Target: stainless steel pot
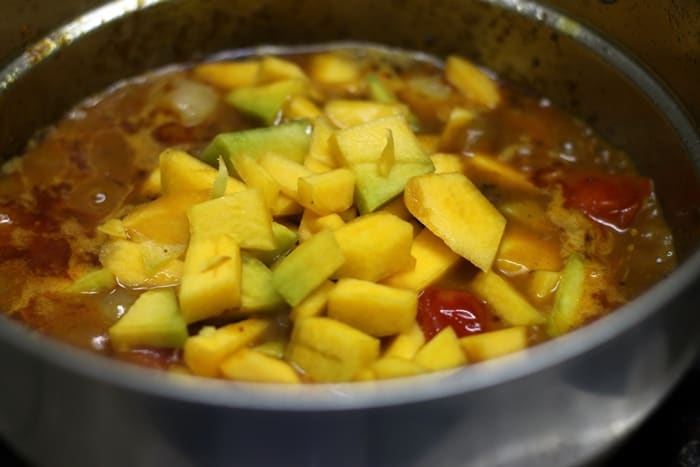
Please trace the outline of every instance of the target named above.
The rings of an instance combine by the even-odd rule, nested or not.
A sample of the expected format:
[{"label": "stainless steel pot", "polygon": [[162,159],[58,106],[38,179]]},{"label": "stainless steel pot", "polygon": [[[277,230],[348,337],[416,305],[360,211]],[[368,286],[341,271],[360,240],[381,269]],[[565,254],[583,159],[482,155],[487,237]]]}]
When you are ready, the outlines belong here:
[{"label": "stainless steel pot", "polygon": [[[262,44],[299,44],[346,40],[370,41],[440,54],[460,52],[541,93],[593,123],[602,134],[632,153],[642,172],[654,177],[662,204],[676,237],[681,266],[671,276],[616,313],[570,335],[515,355],[451,372],[388,382],[287,387],[227,383],[159,374],[100,358],[49,340],[6,319],[0,319],[0,434],[33,463],[50,466],[172,466],[285,465],[524,466],[575,465],[600,460],[648,415],[692,362],[700,345],[700,173],[700,139],[683,107],[653,73],[578,21],[536,2],[511,0],[357,1],[325,0],[121,0],[102,5],[31,45],[0,72],[0,150],[5,156],[19,151],[32,132],[52,121],[76,101],[114,81],[170,62],[195,59],[219,50]],[[9,2],[0,7],[5,22],[13,13],[22,14],[36,2]],[[96,1],[68,1],[55,8],[77,9]],[[38,31],[49,23],[46,13],[36,13]],[[11,50],[24,40],[20,37],[4,49]]]}]

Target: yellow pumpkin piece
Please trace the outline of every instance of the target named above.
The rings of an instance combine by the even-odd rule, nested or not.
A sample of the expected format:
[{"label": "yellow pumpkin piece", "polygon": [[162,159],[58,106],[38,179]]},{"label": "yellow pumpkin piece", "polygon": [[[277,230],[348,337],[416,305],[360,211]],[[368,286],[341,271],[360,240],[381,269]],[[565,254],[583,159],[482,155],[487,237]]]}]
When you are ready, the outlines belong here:
[{"label": "yellow pumpkin piece", "polygon": [[241,278],[242,270],[240,249],[238,244],[232,237],[226,234],[222,234],[215,236],[193,236],[186,254],[179,294],[179,301],[183,316],[187,323],[191,323],[220,315],[226,310],[237,308],[241,303]]},{"label": "yellow pumpkin piece", "polygon": [[338,166],[337,158],[334,147],[330,143],[330,139],[333,135],[335,130],[329,121],[324,117],[319,117],[314,122],[308,154],[306,159],[304,165],[308,166],[313,160],[327,167],[334,168]]},{"label": "yellow pumpkin piece", "polygon": [[464,169],[464,156],[446,153],[433,153],[430,157],[435,169],[435,173],[450,173],[452,172],[463,173]]},{"label": "yellow pumpkin piece", "polygon": [[152,270],[147,272],[144,259],[144,249],[149,248],[147,244],[142,244],[126,240],[117,239],[104,244],[100,252],[99,257],[101,264],[113,274],[121,286],[132,288],[144,288],[172,286],[179,284],[183,273],[183,262],[177,259],[172,259],[164,263],[156,270]]},{"label": "yellow pumpkin piece", "polygon": [[103,268],[89,271],[79,277],[63,291],[67,293],[78,294],[91,294],[113,290],[117,285],[114,275],[109,269]]},{"label": "yellow pumpkin piece", "polygon": [[410,221],[413,217],[406,207],[402,196],[398,196],[387,203],[378,210],[380,212],[387,212],[396,216],[403,220]]},{"label": "yellow pumpkin piece", "polygon": [[485,272],[490,269],[497,252],[505,228],[506,220],[499,212],[464,175],[456,173],[430,174],[415,177],[409,180],[404,191],[404,202],[411,213],[424,225],[440,238],[454,251]]},{"label": "yellow pumpkin piece", "polygon": [[413,361],[425,369],[432,371],[444,370],[461,366],[468,362],[462,349],[458,338],[452,327],[447,326],[423,346],[416,354]]},{"label": "yellow pumpkin piece", "polygon": [[527,328],[522,326],[519,326],[500,330],[471,335],[459,339],[460,344],[467,357],[470,362],[478,362],[498,357],[524,349],[528,346]]},{"label": "yellow pumpkin piece", "polygon": [[399,272],[384,279],[382,283],[390,286],[418,291],[422,290],[439,279],[458,263],[462,258],[451,250],[443,241],[427,229],[423,229],[414,239],[411,248],[411,256],[415,258],[415,266],[411,269]]},{"label": "yellow pumpkin piece", "polygon": [[221,373],[224,377],[232,380],[253,382],[270,383],[299,383],[300,379],[295,370],[286,362],[276,358],[271,357],[260,352],[247,348],[242,348],[228,357],[222,362],[220,367]]},{"label": "yellow pumpkin piece", "polygon": [[271,56],[265,56],[260,62],[257,79],[257,84],[263,84],[278,81],[293,79],[307,80],[308,78],[302,69],[296,64],[290,61]]},{"label": "yellow pumpkin piece", "polygon": [[271,215],[276,218],[294,216],[302,213],[304,209],[297,201],[282,193],[280,193],[270,210]]},{"label": "yellow pumpkin piece", "polygon": [[264,200],[259,191],[253,189],[225,196],[194,205],[188,211],[189,226],[192,237],[217,237],[221,235],[229,235],[243,248],[261,250],[272,250],[276,247],[272,229],[272,220]]},{"label": "yellow pumpkin piece", "polygon": [[208,198],[208,192],[188,193],[164,195],[155,200],[140,205],[122,219],[123,226],[126,230],[128,238],[138,242],[152,241],[164,244],[187,244],[189,237],[189,225],[186,213],[188,208]]},{"label": "yellow pumpkin piece", "polygon": [[197,335],[189,337],[185,342],[183,356],[185,363],[192,373],[199,376],[212,377],[220,375],[220,365],[227,357],[242,348],[250,345],[259,340],[270,328],[271,321],[252,318],[217,328],[210,326],[203,327]]},{"label": "yellow pumpkin piece", "polygon": [[417,292],[395,288],[362,280],[346,278],[339,280],[335,286],[328,292],[327,315],[330,317],[350,325],[370,335],[377,337],[382,337],[400,333],[408,330],[415,321],[418,297]]},{"label": "yellow pumpkin piece", "polygon": [[149,197],[155,197],[161,194],[161,174],[160,169],[161,168],[157,167],[152,170],[150,174],[142,184],[140,188],[140,192],[142,196]]},{"label": "yellow pumpkin piece", "polygon": [[423,367],[412,361],[396,357],[387,357],[385,356],[375,361],[370,367],[376,379],[384,379],[397,378],[417,375],[426,372]]},{"label": "yellow pumpkin piece", "polygon": [[472,122],[476,116],[476,112],[460,107],[456,107],[451,110],[450,114],[441,134],[438,146],[441,150],[454,151],[461,150],[464,145],[464,134],[465,130]]},{"label": "yellow pumpkin piece", "polygon": [[416,260],[410,254],[413,237],[413,229],[411,224],[391,214],[384,212],[378,212],[360,217],[335,230],[335,237],[345,258],[345,263],[337,270],[336,277],[348,277],[371,281],[379,281],[397,272],[412,268]]},{"label": "yellow pumpkin piece", "polygon": [[559,238],[545,236],[516,223],[509,223],[505,230],[494,264],[494,268],[507,275],[518,274],[534,270],[560,271],[563,266],[563,262],[560,253],[561,247]]},{"label": "yellow pumpkin piece", "polygon": [[238,157],[230,158],[235,170],[248,187],[259,190],[263,197],[267,206],[270,207],[275,205],[281,188],[278,182],[268,173],[266,169],[253,158],[245,154],[241,154]]},{"label": "yellow pumpkin piece", "polygon": [[544,301],[556,291],[560,278],[560,273],[553,271],[536,270],[531,272],[527,287],[528,294],[531,299],[537,301]]},{"label": "yellow pumpkin piece", "polygon": [[394,139],[392,131],[387,128],[387,139],[386,144],[377,162],[377,171],[381,177],[387,177],[390,173],[396,160]]},{"label": "yellow pumpkin piece", "polygon": [[580,310],[583,304],[585,307],[585,291],[587,271],[586,270],[586,263],[583,257],[577,253],[573,253],[569,257],[564,268],[561,273],[560,281],[555,294],[553,307],[551,312],[548,317],[547,329],[548,333],[551,337],[555,337],[564,334],[582,324],[584,315]]},{"label": "yellow pumpkin piece", "polygon": [[166,264],[175,259],[178,259],[186,251],[186,246],[178,244],[174,245],[165,245],[149,241],[139,243],[143,260],[144,270],[147,275],[152,276],[162,269]]},{"label": "yellow pumpkin piece", "polygon": [[541,324],[546,321],[545,316],[535,308],[507,281],[494,272],[489,271],[477,274],[470,284],[471,290],[488,303],[493,313],[503,320],[506,323],[512,326],[524,326]]},{"label": "yellow pumpkin piece", "polygon": [[259,71],[259,60],[246,60],[244,61],[236,61],[205,63],[197,66],[193,70],[195,78],[223,89],[229,90],[245,86],[250,86],[256,83]]},{"label": "yellow pumpkin piece", "polygon": [[515,199],[499,204],[499,210],[509,219],[517,220],[529,228],[542,232],[554,232],[558,231],[548,216],[544,206],[534,199]]},{"label": "yellow pumpkin piece", "polygon": [[301,302],[293,307],[289,315],[291,320],[296,321],[301,319],[323,315],[326,310],[328,295],[335,285],[332,281],[325,281]]},{"label": "yellow pumpkin piece", "polygon": [[455,86],[464,97],[488,108],[496,108],[500,103],[501,99],[497,84],[483,71],[467,60],[458,56],[452,55],[447,58],[445,69],[445,76],[448,82]]},{"label": "yellow pumpkin piece", "polygon": [[370,365],[379,355],[380,341],[350,326],[335,320],[323,317],[311,317],[295,322],[285,357],[288,361],[302,370],[314,382],[337,382],[350,381],[362,369]]},{"label": "yellow pumpkin piece", "polygon": [[307,157],[304,162],[304,166],[312,172],[316,174],[321,173],[327,172],[334,169],[332,167],[328,166],[319,161],[315,159],[309,158]]},{"label": "yellow pumpkin piece", "polygon": [[310,64],[310,75],[313,81],[325,84],[342,84],[357,81],[360,77],[361,72],[356,62],[350,58],[334,53],[325,53],[321,54],[315,54],[312,58]]},{"label": "yellow pumpkin piece", "polygon": [[375,373],[369,366],[358,371],[353,378],[353,381],[362,382],[373,381],[377,379]]},{"label": "yellow pumpkin piece", "polygon": [[283,359],[285,354],[286,348],[288,342],[286,338],[277,338],[269,339],[269,338],[262,343],[253,347],[254,350],[268,356],[278,359]]},{"label": "yellow pumpkin piece", "polygon": [[[161,192],[165,195],[173,193],[203,192],[210,193],[218,174],[218,170],[183,151],[172,149],[167,149],[161,153],[159,161],[160,166]],[[226,186],[225,193],[230,194],[246,190],[246,185],[233,177],[228,177]]]},{"label": "yellow pumpkin piece", "polygon": [[427,154],[432,154],[438,151],[440,139],[440,135],[434,134],[422,133],[416,135],[418,141],[423,150]]},{"label": "yellow pumpkin piece", "polygon": [[270,153],[263,155],[260,159],[260,163],[279,185],[282,193],[298,202],[298,179],[312,175],[311,170],[300,164],[285,157],[275,154]]},{"label": "yellow pumpkin piece", "polygon": [[391,340],[382,356],[387,358],[392,357],[408,360],[412,360],[420,349],[425,343],[425,337],[423,331],[416,321],[414,322],[408,330],[400,333]]},{"label": "yellow pumpkin piece", "polygon": [[348,169],[342,168],[333,170],[323,173],[315,174],[304,177],[298,178],[298,186],[297,191],[299,203],[318,214],[322,216],[334,213],[339,213],[348,209],[353,205],[353,201],[355,184],[355,175]]},{"label": "yellow pumpkin piece", "polygon": [[464,158],[465,169],[466,175],[473,179],[504,186],[522,191],[528,194],[536,195],[540,193],[540,189],[530,182],[525,174],[520,172],[506,163],[489,155],[475,153]]},{"label": "yellow pumpkin piece", "polygon": [[112,218],[97,227],[98,231],[108,235],[112,238],[127,239],[128,235],[125,227],[121,219]]},{"label": "yellow pumpkin piece", "polygon": [[405,116],[407,112],[406,108],[403,104],[383,103],[371,101],[337,99],[329,101],[324,108],[325,113],[331,122],[339,128],[347,128],[374,121],[385,117],[398,116]]},{"label": "yellow pumpkin piece", "polygon": [[290,119],[294,120],[299,119],[303,119],[314,120],[323,114],[322,112],[315,103],[306,97],[302,96],[292,96],[286,103],[283,110],[285,116]]},{"label": "yellow pumpkin piece", "polygon": [[305,209],[299,225],[298,232],[300,241],[305,241],[315,234],[325,229],[335,230],[345,225],[345,223],[339,214],[331,214],[324,216],[320,216],[309,209]]}]

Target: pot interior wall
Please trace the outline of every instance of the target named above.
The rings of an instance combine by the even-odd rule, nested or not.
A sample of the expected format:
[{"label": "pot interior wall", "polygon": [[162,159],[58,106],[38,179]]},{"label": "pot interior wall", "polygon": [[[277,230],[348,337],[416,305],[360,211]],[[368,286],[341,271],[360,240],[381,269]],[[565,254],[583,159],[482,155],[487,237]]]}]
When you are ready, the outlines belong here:
[{"label": "pot interior wall", "polygon": [[[590,122],[599,132],[632,155],[642,173],[653,176],[667,217],[675,233],[679,257],[684,258],[696,249],[700,234],[700,154],[688,155],[692,145],[698,146],[696,134],[679,134],[666,116],[679,114],[672,101],[654,102],[630,78],[598,54],[610,55],[604,45],[595,53],[571,37],[579,37],[576,23],[559,21],[559,30],[549,25],[553,16],[542,10],[538,11],[539,21],[519,15],[490,2],[458,0],[355,1],[269,0],[165,0],[109,23],[79,38],[56,38],[54,43],[44,41],[32,49],[37,63],[0,94],[0,138],[3,156],[17,153],[36,130],[49,124],[78,101],[118,80],[170,63],[194,60],[222,50],[268,44],[302,44],[346,40],[370,41],[411,49],[416,49],[442,56],[451,53],[463,54],[533,91],[551,97],[554,102]],[[48,53],[56,46],[60,49],[55,53]]]}]

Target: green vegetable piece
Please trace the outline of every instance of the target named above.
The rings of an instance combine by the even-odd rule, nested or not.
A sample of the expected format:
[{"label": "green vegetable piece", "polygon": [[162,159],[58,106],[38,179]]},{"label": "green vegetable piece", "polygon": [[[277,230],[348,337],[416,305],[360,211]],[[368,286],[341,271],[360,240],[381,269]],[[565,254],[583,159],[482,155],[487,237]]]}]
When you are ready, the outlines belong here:
[{"label": "green vegetable piece", "polygon": [[274,265],[272,269],[272,281],[275,288],[291,306],[295,306],[332,275],[346,260],[336,240],[332,230],[328,229],[320,232],[311,237]]},{"label": "green vegetable piece", "polygon": [[308,152],[311,140],[311,123],[305,120],[301,120],[282,124],[274,127],[254,129],[220,134],[204,149],[200,156],[201,159],[211,165],[215,165],[221,155],[231,175],[236,173],[232,160],[244,154],[256,160],[265,154],[273,153],[302,164]]},{"label": "green vegetable piece", "polygon": [[575,326],[577,314],[583,294],[585,277],[585,265],[584,260],[581,255],[577,253],[573,253],[569,257],[561,275],[560,283],[555,294],[553,309],[549,316],[547,330],[550,336],[555,337],[564,334],[569,331]]},{"label": "green vegetable piece", "polygon": [[129,309],[109,330],[109,334],[112,346],[115,350],[125,350],[142,347],[165,348],[181,348],[188,336],[187,326],[178,308],[175,292],[173,288],[152,289],[143,293],[139,297]]},{"label": "green vegetable piece", "polygon": [[265,251],[261,250],[257,251],[249,251],[253,256],[261,261],[268,266],[274,263],[281,256],[289,252],[296,244],[298,240],[298,236],[297,232],[282,224],[276,222],[272,222],[272,230],[275,246],[273,250]]},{"label": "green vegetable piece", "polygon": [[282,108],[286,100],[292,96],[302,95],[306,95],[308,91],[308,81],[301,79],[289,79],[258,86],[242,87],[232,91],[226,96],[226,101],[238,110],[244,113],[258,118],[268,125],[273,125],[278,119]]},{"label": "green vegetable piece", "polygon": [[65,290],[65,292],[75,294],[90,294],[113,290],[117,285],[114,275],[108,269],[103,268],[88,272],[77,279],[69,286]]},{"label": "green vegetable piece", "polygon": [[225,163],[222,156],[218,156],[218,171],[213,183],[212,189],[210,194],[210,198],[212,199],[220,197],[224,195],[226,191],[229,174]]},{"label": "green vegetable piece", "polygon": [[285,301],[276,291],[272,283],[272,273],[268,267],[261,261],[253,257],[245,255],[242,259],[241,300],[241,304],[240,311],[247,313],[250,312],[259,312],[274,311],[279,309],[285,305]]},{"label": "green vegetable piece", "polygon": [[397,101],[396,97],[391,90],[387,88],[377,76],[373,74],[369,74],[367,78],[368,89],[371,99],[381,103],[396,103]]}]

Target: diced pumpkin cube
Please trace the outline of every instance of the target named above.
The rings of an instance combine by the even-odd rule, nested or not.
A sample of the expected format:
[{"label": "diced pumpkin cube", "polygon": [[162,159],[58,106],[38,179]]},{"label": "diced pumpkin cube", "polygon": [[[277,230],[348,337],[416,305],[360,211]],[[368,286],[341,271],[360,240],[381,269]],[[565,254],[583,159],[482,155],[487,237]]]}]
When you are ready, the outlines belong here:
[{"label": "diced pumpkin cube", "polygon": [[274,218],[283,217],[294,216],[299,214],[303,212],[303,207],[297,201],[281,192],[270,210],[270,212]]},{"label": "diced pumpkin cube", "polygon": [[375,361],[370,367],[377,379],[386,379],[404,377],[417,375],[425,372],[425,369],[416,363],[412,361],[396,357],[387,357],[385,356]]},{"label": "diced pumpkin cube", "polygon": [[317,174],[327,172],[333,169],[333,167],[328,166],[321,162],[315,159],[307,157],[304,162],[304,166],[312,172]]},{"label": "diced pumpkin cube", "polygon": [[152,241],[164,244],[177,244],[186,245],[189,239],[189,225],[186,213],[188,208],[207,199],[208,193],[203,192],[199,193],[190,193],[163,195],[155,200],[138,206],[122,219],[122,224],[125,229],[129,238],[137,242]]},{"label": "diced pumpkin cube", "polygon": [[147,197],[155,197],[161,194],[161,176],[160,167],[155,167],[141,185],[139,191],[142,196]]},{"label": "diced pumpkin cube", "polygon": [[323,114],[316,104],[306,97],[302,96],[292,96],[286,103],[284,107],[284,115],[290,119],[301,119],[314,120]]},{"label": "diced pumpkin cube", "polygon": [[348,277],[371,281],[379,281],[397,272],[413,267],[415,260],[410,253],[413,237],[413,230],[412,225],[391,214],[383,212],[379,212],[368,215],[362,216],[335,230],[335,237],[345,259],[344,264],[337,270],[336,277]]},{"label": "diced pumpkin cube", "polygon": [[378,120],[385,117],[398,116],[405,117],[407,112],[406,107],[400,104],[355,100],[339,100],[329,100],[324,109],[325,113],[332,123],[339,128],[347,128]]},{"label": "diced pumpkin cube", "polygon": [[309,317],[320,316],[326,311],[326,307],[328,300],[328,295],[335,285],[332,281],[325,281],[309,295],[297,305],[293,307],[289,315],[291,320],[295,321]]},{"label": "diced pumpkin cube", "polygon": [[331,214],[324,216],[320,216],[309,209],[305,209],[300,222],[298,232],[300,241],[305,241],[315,234],[325,229],[335,230],[345,225],[345,223],[339,214]]},{"label": "diced pumpkin cube", "polygon": [[275,181],[279,184],[281,192],[294,200],[299,201],[298,190],[298,182],[299,178],[307,177],[314,174],[310,170],[301,164],[281,156],[274,154],[266,154],[260,158],[260,163],[267,171]]},{"label": "diced pumpkin cube", "polygon": [[226,310],[237,308],[241,302],[241,257],[238,243],[228,234],[201,236],[193,235],[185,259],[184,269],[179,294],[179,300],[183,316],[187,324],[220,315]]},{"label": "diced pumpkin cube", "polygon": [[524,349],[528,346],[527,328],[522,326],[519,326],[500,330],[476,334],[460,338],[460,343],[467,357],[470,362],[478,362],[498,357]]},{"label": "diced pumpkin cube", "polygon": [[271,56],[264,56],[260,62],[257,79],[257,83],[261,84],[292,79],[297,79],[306,80],[308,78],[302,69],[296,64],[290,61]]},{"label": "diced pumpkin cube", "polygon": [[[172,149],[167,149],[161,153],[159,160],[160,168],[161,191],[163,195],[194,192],[210,194],[218,173],[217,169],[183,151]],[[235,178],[229,177],[226,184],[225,193],[230,194],[248,189],[243,183]],[[211,161],[212,165],[216,165],[218,161],[218,157]]]},{"label": "diced pumpkin cube", "polygon": [[548,216],[545,208],[539,201],[532,199],[525,199],[520,198],[511,200],[499,204],[499,210],[510,220],[516,220],[530,228],[540,232],[549,233],[558,231]]},{"label": "diced pumpkin cube", "polygon": [[325,230],[318,233],[299,246],[273,266],[273,284],[275,288],[291,306],[297,305],[320,285],[334,274],[345,260],[344,256],[332,231]]},{"label": "diced pumpkin cube", "polygon": [[121,285],[132,288],[165,287],[179,284],[183,271],[183,262],[177,259],[173,259],[162,264],[156,269],[152,267],[147,271],[144,258],[146,249],[150,248],[148,244],[134,242],[126,240],[115,240],[104,244],[100,252],[99,257],[101,264],[113,274]]},{"label": "diced pumpkin cube", "polygon": [[529,194],[536,195],[540,193],[540,189],[530,182],[526,175],[504,162],[492,156],[476,153],[464,158],[465,172],[471,179],[486,183],[491,183],[520,191]]},{"label": "diced pumpkin cube", "polygon": [[267,170],[254,159],[246,154],[242,154],[232,159],[233,165],[236,171],[249,188],[253,188],[259,190],[263,197],[268,207],[274,206],[279,195],[281,187],[277,182],[267,171]]},{"label": "diced pumpkin cube", "polygon": [[504,217],[464,175],[456,173],[422,175],[409,180],[404,193],[404,201],[408,209],[418,220],[439,237],[454,251],[485,272],[490,269],[497,252],[506,222]]},{"label": "diced pumpkin cube", "polygon": [[487,302],[491,310],[506,323],[512,326],[524,326],[540,324],[544,323],[546,320],[545,316],[535,308],[507,281],[494,272],[490,271],[480,273],[470,282],[470,287],[474,293]]},{"label": "diced pumpkin cube", "polygon": [[201,153],[201,159],[211,165],[216,165],[219,157],[223,156],[231,173],[236,173],[232,160],[243,154],[256,160],[266,154],[275,154],[297,162],[302,163],[308,152],[311,139],[311,124],[307,121],[294,121],[270,127],[252,129],[219,134],[212,141]]},{"label": "diced pumpkin cube", "polygon": [[418,351],[425,343],[425,336],[420,326],[415,321],[408,330],[400,333],[394,337],[387,347],[383,355],[385,357],[394,357],[409,360],[413,359]]},{"label": "diced pumpkin cube", "polygon": [[382,280],[385,285],[418,291],[422,290],[439,279],[461,260],[460,256],[455,253],[439,238],[427,229],[423,229],[413,240],[410,255],[416,259],[415,267],[397,273]]},{"label": "diced pumpkin cube", "polygon": [[338,165],[334,146],[330,144],[330,139],[333,135],[335,130],[329,121],[324,117],[320,117],[315,120],[310,143],[309,150],[305,164],[306,166],[309,159],[317,161],[329,167],[334,168]]},{"label": "diced pumpkin cube", "polygon": [[220,366],[222,375],[226,378],[239,381],[243,381],[269,383],[299,383],[300,379],[298,374],[287,362],[274,358],[252,349],[242,348],[225,359]]},{"label": "diced pumpkin cube", "polygon": [[246,114],[256,117],[266,124],[271,125],[275,123],[279,117],[282,108],[287,99],[293,96],[301,95],[304,96],[308,94],[308,81],[301,79],[289,79],[256,86],[240,87],[233,90],[226,96],[226,101],[238,110]]},{"label": "diced pumpkin cube", "polygon": [[86,273],[77,278],[72,284],[63,290],[68,293],[84,294],[97,293],[107,291],[114,289],[117,285],[114,275],[108,268],[100,268]]},{"label": "diced pumpkin cube", "polygon": [[186,245],[165,245],[148,241],[139,243],[140,248],[143,261],[144,272],[151,277],[173,260],[180,258],[186,249]]},{"label": "diced pumpkin cube", "polygon": [[241,87],[254,85],[257,81],[259,69],[259,60],[243,60],[241,61],[235,61],[204,63],[194,68],[194,76],[198,79],[221,88],[229,90]]},{"label": "diced pumpkin cube", "polygon": [[547,328],[549,335],[554,337],[568,332],[579,324],[578,310],[582,300],[586,272],[584,259],[578,253],[573,253],[569,257],[563,270],[561,273],[559,285],[555,294],[553,308],[548,318],[548,326]]},{"label": "diced pumpkin cube", "polygon": [[462,349],[458,338],[452,327],[447,326],[423,346],[416,354],[413,361],[422,367],[428,370],[433,371],[443,370],[457,367],[466,364],[467,360]]},{"label": "diced pumpkin cube", "polygon": [[370,335],[377,337],[382,337],[400,333],[408,330],[415,321],[418,297],[417,292],[395,288],[371,282],[348,278],[339,280],[334,288],[330,290],[328,296],[327,315],[331,318],[344,322]]},{"label": "diced pumpkin cube", "polygon": [[282,337],[272,338],[273,339],[267,338],[264,342],[252,348],[257,351],[268,356],[278,359],[283,359],[285,354],[286,348],[288,340]]},{"label": "diced pumpkin cube", "polygon": [[310,65],[310,75],[313,80],[325,84],[342,84],[358,80],[361,72],[356,62],[349,57],[333,53],[324,53],[322,54],[315,54],[312,58]]},{"label": "diced pumpkin cube", "polygon": [[296,322],[287,348],[286,359],[299,368],[315,382],[337,382],[350,381],[359,371],[372,363],[379,355],[380,341],[350,326],[335,320],[323,317],[310,317]]},{"label": "diced pumpkin cube", "polygon": [[275,247],[271,250],[266,251],[260,250],[251,250],[249,254],[259,259],[268,266],[291,250],[296,244],[299,238],[298,234],[296,232],[285,225],[276,222],[272,222],[272,230]]},{"label": "diced pumpkin cube", "polygon": [[269,320],[256,319],[252,318],[218,328],[209,326],[202,328],[198,334],[187,339],[184,346],[183,358],[188,368],[196,375],[210,377],[214,377],[220,375],[220,365],[227,357],[242,348],[251,345],[262,337],[268,330],[271,324]]},{"label": "diced pumpkin cube", "polygon": [[500,104],[500,94],[496,83],[483,71],[470,62],[463,58],[458,56],[453,55],[448,57],[445,67],[445,74],[447,81],[456,87],[462,95],[470,100],[489,108],[494,108]]},{"label": "diced pumpkin cube", "polygon": [[192,206],[188,212],[189,225],[191,236],[205,237],[210,236],[230,235],[239,244],[241,248],[263,250],[272,250],[276,247],[272,231],[272,220],[264,200],[258,190],[248,190],[241,192],[217,198]]},{"label": "diced pumpkin cube", "polygon": [[473,121],[476,116],[476,112],[460,107],[456,107],[451,110],[447,121],[440,136],[438,148],[444,151],[459,151],[464,147],[465,130]]},{"label": "diced pumpkin cube", "polygon": [[527,289],[530,298],[536,301],[544,301],[556,291],[560,280],[560,273],[555,271],[536,270],[530,273]]},{"label": "diced pumpkin cube", "polygon": [[242,262],[241,289],[241,302],[238,314],[247,314],[259,312],[266,312],[278,310],[285,306],[284,300],[277,292],[272,283],[272,273],[268,267],[261,261],[253,257],[243,255]]},{"label": "diced pumpkin cube", "polygon": [[127,239],[128,235],[125,227],[121,219],[112,218],[97,227],[97,230],[113,238],[123,239]]},{"label": "diced pumpkin cube", "polygon": [[435,173],[448,173],[452,172],[463,173],[464,167],[464,156],[446,153],[435,153],[430,156],[435,168]]},{"label": "diced pumpkin cube", "polygon": [[506,228],[496,258],[494,267],[505,274],[515,274],[535,270],[559,271],[563,266],[560,252],[561,246],[558,237],[548,237],[515,223],[509,223]]},{"label": "diced pumpkin cube", "polygon": [[343,212],[351,207],[353,203],[354,190],[355,184],[355,177],[352,171],[342,168],[323,173],[306,176],[298,179],[298,201],[305,207],[312,210],[320,215],[324,215]]},{"label": "diced pumpkin cube", "polygon": [[432,154],[437,152],[439,148],[440,135],[429,133],[422,133],[416,135],[418,141],[423,150],[427,154]]},{"label": "diced pumpkin cube", "polygon": [[[429,157],[424,153],[411,129],[407,125],[403,116],[385,118],[338,131],[334,136],[342,163],[356,174],[356,203],[361,213],[372,212],[401,193],[411,177],[431,172],[435,170]],[[394,144],[395,160],[390,172],[385,177],[378,172],[378,163],[387,144],[387,130],[391,131]]]},{"label": "diced pumpkin cube", "polygon": [[413,219],[413,217],[406,207],[404,202],[403,197],[399,196],[390,201],[381,207],[378,211],[383,212],[387,212],[396,216],[403,220],[409,221]]},{"label": "diced pumpkin cube", "polygon": [[123,350],[141,347],[168,348],[178,348],[183,345],[187,337],[187,328],[185,322],[180,314],[173,289],[167,288],[150,290],[142,293],[122,317],[109,330],[110,344],[117,350]]}]

